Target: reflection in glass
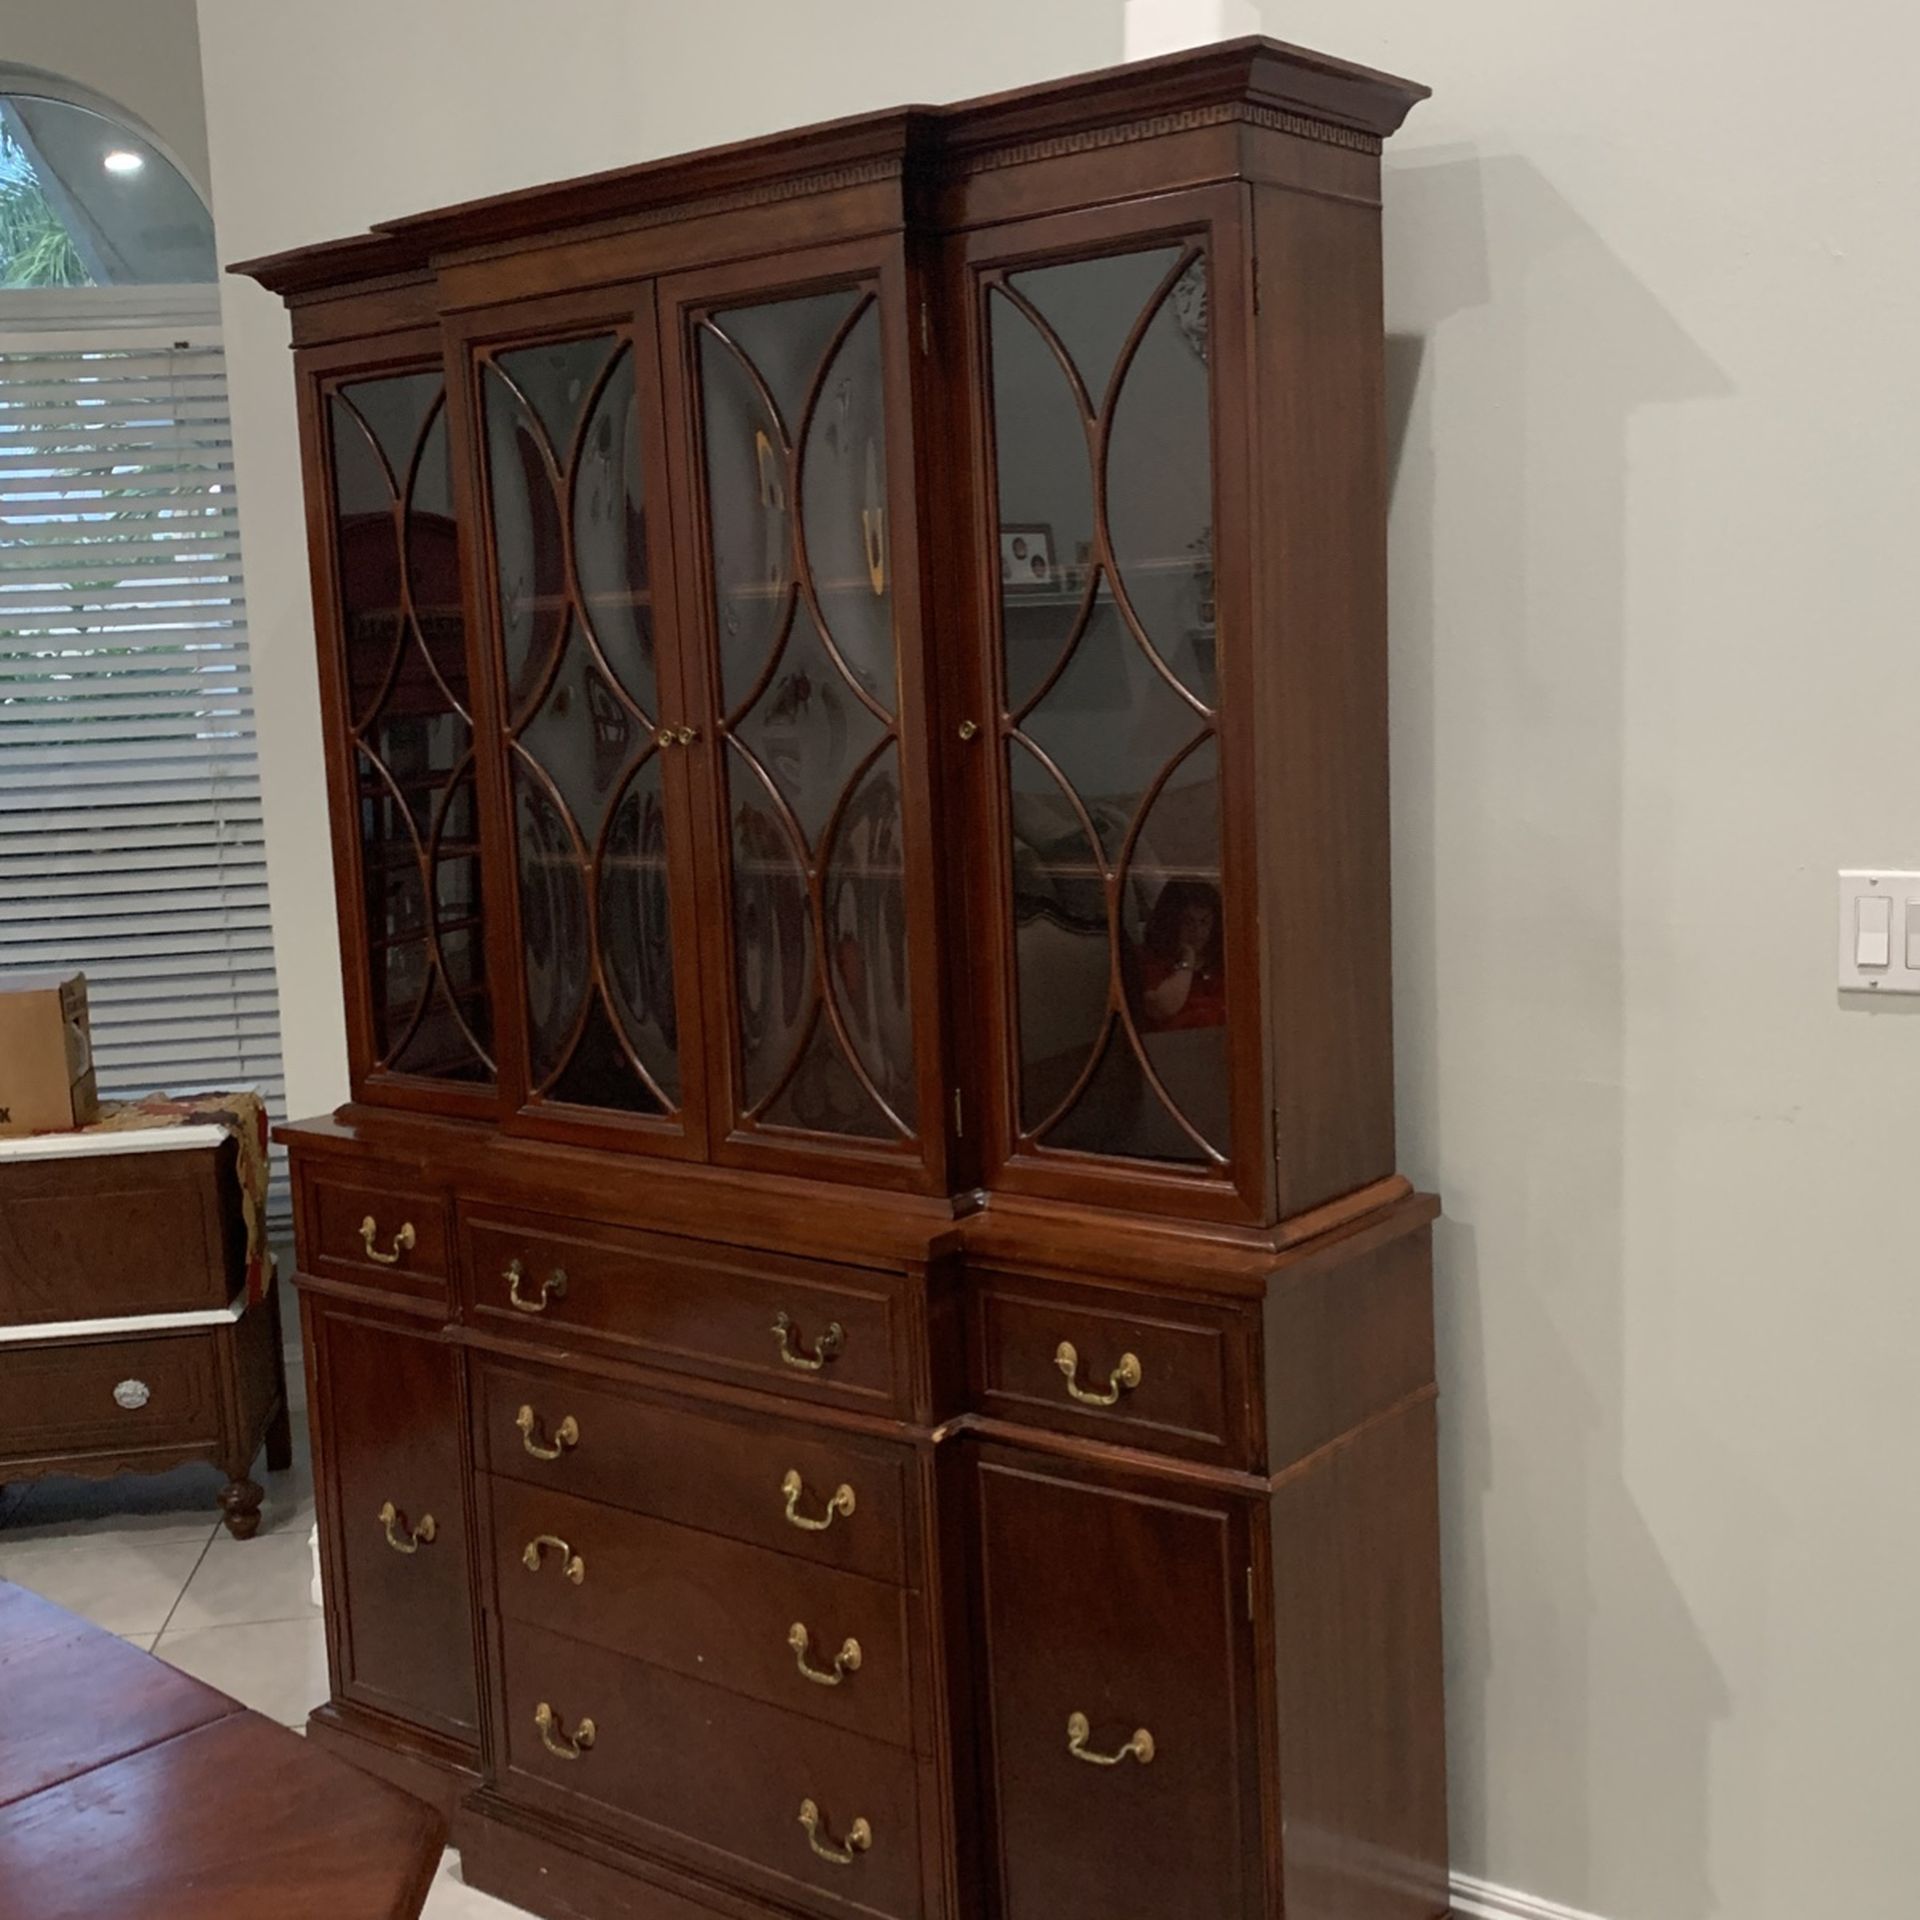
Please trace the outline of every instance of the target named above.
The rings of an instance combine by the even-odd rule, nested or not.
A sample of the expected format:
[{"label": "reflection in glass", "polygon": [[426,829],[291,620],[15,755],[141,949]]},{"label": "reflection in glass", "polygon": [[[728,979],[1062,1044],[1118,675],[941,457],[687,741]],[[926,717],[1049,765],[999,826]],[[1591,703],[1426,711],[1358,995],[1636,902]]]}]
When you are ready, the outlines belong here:
[{"label": "reflection in glass", "polygon": [[[1001,621],[1020,1055],[1019,1115],[1023,1134],[1043,1147],[1208,1167],[1222,1164],[1230,1147],[1212,559],[1212,493],[1204,254],[1169,246],[1016,272],[987,292],[1003,567]],[[1010,533],[1045,556],[1045,582],[1005,563]]]},{"label": "reflection in glass", "polygon": [[454,1081],[484,1082],[492,1077],[490,1002],[487,993],[458,541],[446,480],[447,430],[440,375],[424,372],[342,384],[327,399],[333,487],[335,580],[354,758],[375,1065],[386,1070]]},{"label": "reflection in glass", "polygon": [[749,1125],[895,1142],[911,1135],[916,1116],[897,735],[897,679],[886,494],[885,431],[879,308],[870,293],[849,289],[715,314],[700,330],[703,430],[733,866],[732,901],[742,1105]]},{"label": "reflection in glass", "polygon": [[603,335],[504,351],[484,363],[489,501],[497,561],[498,615],[509,684],[516,837],[533,1092],[538,1099],[647,1115],[671,1113],[680,1094],[657,676],[648,569],[645,485],[633,352],[626,341]]}]

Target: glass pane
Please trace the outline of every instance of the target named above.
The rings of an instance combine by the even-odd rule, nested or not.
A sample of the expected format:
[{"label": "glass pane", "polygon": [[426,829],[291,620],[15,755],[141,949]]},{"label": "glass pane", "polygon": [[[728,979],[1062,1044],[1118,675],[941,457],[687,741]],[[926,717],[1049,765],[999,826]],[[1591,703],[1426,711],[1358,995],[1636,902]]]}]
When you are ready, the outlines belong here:
[{"label": "glass pane", "polygon": [[[1066,1116],[1042,1137],[1046,1146],[1098,1155],[1123,1156],[1182,1163],[1205,1163],[1207,1156],[1179,1125],[1150,1084],[1124,1032],[1115,1027],[1090,1084]],[[1212,1064],[1224,1073],[1224,1058]]]},{"label": "glass pane", "polygon": [[446,427],[437,372],[348,384],[331,395],[337,577],[358,784],[375,1063],[395,1071],[471,1082],[491,1078],[491,1020],[485,983],[483,921],[473,807],[471,729],[463,706],[467,683],[458,535],[446,472]]},{"label": "glass pane", "polygon": [[1004,665],[1008,709],[1018,713],[1041,687],[1074,632],[1095,562],[1092,477],[1087,444],[1088,422],[1055,350],[1014,303],[996,291],[990,301]]},{"label": "glass pane", "polygon": [[1109,864],[1116,861],[1146,787],[1170,758],[1193,740],[1205,722],[1170,687],[1137,644],[1115,605],[1102,601],[1058,679],[1026,717],[1021,731],[1046,755],[1078,795],[1096,827]]},{"label": "glass pane", "polygon": [[1181,257],[1179,247],[1167,247],[1028,270],[1009,275],[1009,284],[1035,308],[1064,348],[1079,375],[1094,411],[1100,410],[1121,352],[1145,306]]},{"label": "glass pane", "polygon": [[533,1093],[544,1100],[649,1115],[671,1114],[681,1098],[663,773],[654,736],[659,702],[636,367],[630,342],[605,335],[503,351],[487,368],[488,483],[498,560],[500,633],[511,691],[508,731],[516,752],[516,818]]},{"label": "glass pane", "polygon": [[797,1068],[763,1116],[767,1125],[861,1138],[886,1139],[896,1137],[861,1080],[852,1069],[827,1020],[820,1019]]},{"label": "glass pane", "polygon": [[801,507],[807,563],[827,635],[864,689],[887,710],[894,706],[896,678],[888,552],[883,398],[879,305],[869,302],[841,345],[826,378],[808,430],[801,470]]},{"label": "glass pane", "polygon": [[804,871],[778,815],[752,773],[730,755],[734,927],[739,1033],[746,1105],[756,1108],[778,1085],[799,1044],[815,998],[814,955],[808,890]]},{"label": "glass pane", "polygon": [[525,969],[531,1074],[536,1085],[545,1086],[562,1066],[588,990],[589,948],[582,859],[561,811],[538,781],[517,765],[514,770],[514,805],[521,914],[522,960]]},{"label": "glass pane", "polygon": [[[703,431],[727,757],[742,1102],[761,1125],[892,1141],[911,1131],[916,1118],[895,706],[897,687],[886,500],[885,414],[879,305],[871,291],[847,289],[718,314],[700,331]],[[826,924],[817,926],[811,878],[817,872]],[[837,1033],[824,995],[849,1036]]]},{"label": "glass pane", "polygon": [[1173,770],[1148,811],[1127,867],[1121,898],[1125,946],[1123,975],[1134,1023],[1167,1099],[1206,1140],[1221,1150],[1228,1136],[1228,1066],[1223,943],[1218,745],[1211,736]]},{"label": "glass pane", "polygon": [[402,624],[400,562],[394,488],[372,432],[345,394],[335,393],[329,402],[334,490],[336,588],[343,639],[350,716],[356,725],[365,719],[393,670]]},{"label": "glass pane", "polygon": [[789,463],[779,424],[742,360],[709,328],[700,335],[710,527],[722,700],[730,713],[749,697],[784,631],[794,582]]},{"label": "glass pane", "polygon": [[446,414],[443,406],[436,408],[426,428],[408,499],[405,521],[406,569],[414,627],[432,665],[451,699],[465,708],[469,697],[464,613],[458,533],[451,488]]},{"label": "glass pane", "polygon": [[[1191,1164],[1216,1164],[1230,1152],[1218,751],[1213,725],[1212,484],[1204,258],[1162,247],[1015,273],[1008,283],[1034,313],[996,289],[990,296],[1002,567],[1002,644],[1012,738],[1008,763],[1022,1129],[1048,1147]],[[1106,486],[1092,486],[1088,445],[1100,448]],[[1063,355],[1082,375],[1085,406],[1060,367]]]},{"label": "glass pane", "polygon": [[644,491],[631,351],[623,348],[614,372],[603,387],[583,439],[573,487],[574,556],[588,625],[609,665],[646,715],[658,716],[654,637],[649,582]]},{"label": "glass pane", "polygon": [[830,991],[863,1068],[884,1101],[908,1128],[916,1116],[907,943],[902,806],[897,773],[897,749],[891,746],[860,782],[839,822],[827,863],[824,890]]},{"label": "glass pane", "polygon": [[1107,451],[1107,510],[1113,555],[1132,608],[1146,636],[1181,682],[1210,708],[1217,700],[1212,545],[1211,462],[1204,261],[1196,259],[1159,305],[1123,377],[1114,407]]},{"label": "glass pane", "polygon": [[822,834],[852,775],[887,730],[833,665],[804,605],[796,606],[790,636],[779,665],[758,701],[735,730],[734,741],[762,767],[796,816],[810,850],[817,850]]},{"label": "glass pane", "polygon": [[23,91],[0,97],[0,193],[6,200],[6,219],[0,223],[0,285],[22,287],[211,283],[219,276],[212,221],[198,191],[159,148],[133,126],[63,99]]},{"label": "glass pane", "polygon": [[537,689],[560,639],[566,618],[564,564],[557,468],[529,397],[492,364],[483,373],[489,507],[494,545],[500,636],[510,702],[515,713]]},{"label": "glass pane", "polygon": [[862,297],[856,290],[847,289],[715,314],[712,324],[732,342],[769,392],[789,445],[800,435],[802,415],[832,341]]},{"label": "glass pane", "polygon": [[678,1100],[677,1028],[669,905],[667,836],[661,759],[656,753],[641,764],[615,808],[600,867],[599,924],[613,1013],[639,1060],[670,1100]]}]

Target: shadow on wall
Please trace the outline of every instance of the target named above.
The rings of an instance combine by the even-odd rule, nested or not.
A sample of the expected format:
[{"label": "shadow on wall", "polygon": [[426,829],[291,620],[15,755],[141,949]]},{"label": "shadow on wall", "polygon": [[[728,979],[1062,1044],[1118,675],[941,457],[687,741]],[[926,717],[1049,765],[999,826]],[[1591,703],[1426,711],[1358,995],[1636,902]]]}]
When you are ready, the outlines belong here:
[{"label": "shadow on wall", "polygon": [[1621,920],[1630,427],[1637,410],[1725,395],[1730,384],[1576,211],[1524,160],[1443,148],[1414,153],[1387,176],[1397,1032],[1402,1163],[1447,1202],[1437,1241],[1453,1843],[1457,1870],[1623,1920],[1706,1920],[1720,1911],[1707,1871],[1709,1748],[1730,1703],[1724,1682],[1637,1506],[1627,1477],[1623,1259],[1625,986]]}]

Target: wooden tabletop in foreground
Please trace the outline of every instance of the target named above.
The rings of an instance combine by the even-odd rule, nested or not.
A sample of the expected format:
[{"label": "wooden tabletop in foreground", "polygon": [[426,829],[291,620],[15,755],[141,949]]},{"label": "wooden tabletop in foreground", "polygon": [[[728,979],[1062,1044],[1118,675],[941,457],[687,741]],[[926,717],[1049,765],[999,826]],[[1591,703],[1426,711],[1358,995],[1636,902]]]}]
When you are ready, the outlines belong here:
[{"label": "wooden tabletop in foreground", "polygon": [[446,1836],[440,1815],[124,1641],[19,1588],[0,1581],[0,1920],[370,1920],[418,1920]]}]

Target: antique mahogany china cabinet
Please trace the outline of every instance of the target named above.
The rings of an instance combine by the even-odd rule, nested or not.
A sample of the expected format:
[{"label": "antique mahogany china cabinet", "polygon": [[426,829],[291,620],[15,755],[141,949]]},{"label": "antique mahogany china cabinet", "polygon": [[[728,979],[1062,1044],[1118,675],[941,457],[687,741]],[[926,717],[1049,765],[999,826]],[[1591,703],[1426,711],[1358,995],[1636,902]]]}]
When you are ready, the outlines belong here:
[{"label": "antique mahogany china cabinet", "polygon": [[471,1881],[551,1917],[885,1916],[887,1920],[1425,1920],[1447,1909],[1428,1198],[1394,1172],[1388,964],[1380,147],[1424,89],[1318,55],[1254,39],[952,107],[904,108],[457,207],[245,266],[292,306],[352,1063],[350,1104],[285,1132],[294,1161],[332,1680],[311,1733],[448,1806]]}]

